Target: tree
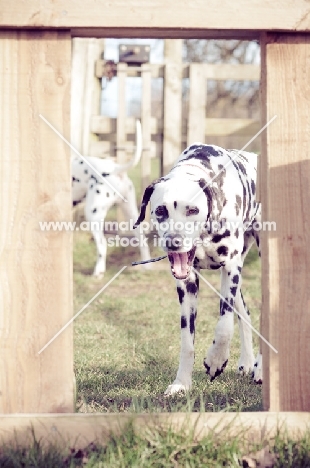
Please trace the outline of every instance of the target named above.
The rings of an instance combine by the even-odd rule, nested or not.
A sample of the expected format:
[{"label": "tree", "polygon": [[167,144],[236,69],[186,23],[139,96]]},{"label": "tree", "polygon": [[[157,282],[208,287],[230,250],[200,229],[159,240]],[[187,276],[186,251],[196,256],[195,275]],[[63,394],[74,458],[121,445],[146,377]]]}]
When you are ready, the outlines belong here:
[{"label": "tree", "polygon": [[[230,117],[257,118],[259,115],[259,82],[215,81],[209,80],[207,84],[207,94],[208,98],[207,105],[207,113],[209,117]],[[259,44],[255,41],[227,40],[211,40],[192,39],[188,40],[184,40],[183,53],[183,61],[187,63],[195,62],[206,63],[254,64],[260,64],[260,49]]]}]

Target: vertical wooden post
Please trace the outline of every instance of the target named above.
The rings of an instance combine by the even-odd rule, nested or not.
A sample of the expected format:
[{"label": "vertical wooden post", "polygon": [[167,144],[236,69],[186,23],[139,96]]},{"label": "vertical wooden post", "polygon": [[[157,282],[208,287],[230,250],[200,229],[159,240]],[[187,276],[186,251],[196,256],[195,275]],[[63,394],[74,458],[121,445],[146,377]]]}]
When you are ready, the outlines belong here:
[{"label": "vertical wooden post", "polygon": [[127,116],[126,91],[127,63],[118,63],[117,68],[118,92],[118,102],[117,125],[116,131],[117,133],[116,137],[117,151],[116,149],[117,161],[119,163],[124,163],[126,160],[126,118]]},{"label": "vertical wooden post", "polygon": [[0,91],[0,105],[3,115],[0,131],[0,181],[1,193],[0,206],[1,222],[0,239],[1,249],[0,272],[1,296],[0,309],[0,413],[72,412],[74,408],[74,387],[72,326],[68,327],[41,355],[37,352],[72,318],[72,235],[65,231],[42,231],[38,223],[46,221],[71,221],[71,209],[70,153],[65,144],[39,117],[40,113],[66,137],[70,140],[70,84],[71,38],[69,32],[27,31],[0,32]]},{"label": "vertical wooden post", "polygon": [[195,63],[189,64],[189,84],[190,88],[189,93],[189,107],[187,131],[187,146],[195,142],[205,142],[205,128],[206,106],[206,82],[203,64]]},{"label": "vertical wooden post", "polygon": [[162,174],[166,174],[171,168],[176,160],[179,156],[181,151],[182,133],[182,39],[173,40],[165,40],[165,60],[164,83],[164,119],[163,142],[163,149]]},{"label": "vertical wooden post", "polygon": [[[127,110],[126,91],[127,63],[118,63],[117,68],[118,94],[118,111],[117,115],[116,138],[116,157],[118,163],[124,163],[126,160],[126,124]],[[123,214],[118,205],[117,207],[117,221],[120,222],[125,219],[124,218]]]},{"label": "vertical wooden post", "polygon": [[278,351],[277,355],[264,344],[263,348],[264,408],[273,411],[310,411],[310,370],[308,361],[310,353],[310,212],[310,110],[308,97],[310,93],[310,35],[267,34],[262,37],[262,105],[264,124],[276,114],[277,118],[263,134],[263,146],[261,160],[261,197],[263,209],[263,221],[276,221],[276,232],[263,232],[262,255],[263,276],[262,284],[263,296],[263,318],[262,333]]},{"label": "vertical wooden post", "polygon": [[72,41],[72,71],[71,94],[71,143],[78,151],[87,156],[91,154],[91,141],[98,139],[96,135],[91,132],[90,125],[91,115],[100,115],[101,90],[101,82],[95,75],[95,66],[96,60],[100,59],[101,55],[104,50],[104,39],[86,38],[74,38]]},{"label": "vertical wooden post", "polygon": [[142,165],[141,170],[142,179],[141,182],[142,186],[141,189],[142,189],[141,193],[143,193],[145,188],[149,185],[150,181],[151,173],[151,71],[150,64],[143,64],[141,68],[142,86],[142,92],[141,115],[143,138],[143,149],[141,165]]}]

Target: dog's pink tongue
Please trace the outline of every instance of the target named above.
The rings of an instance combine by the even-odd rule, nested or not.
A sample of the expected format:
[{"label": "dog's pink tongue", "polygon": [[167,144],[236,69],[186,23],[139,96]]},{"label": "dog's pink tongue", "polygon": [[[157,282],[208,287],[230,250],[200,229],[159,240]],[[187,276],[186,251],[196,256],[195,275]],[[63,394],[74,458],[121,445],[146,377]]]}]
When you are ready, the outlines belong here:
[{"label": "dog's pink tongue", "polygon": [[173,261],[174,259],[173,268],[176,276],[179,277],[185,277],[187,274],[187,253],[185,252],[183,253],[173,253]]}]

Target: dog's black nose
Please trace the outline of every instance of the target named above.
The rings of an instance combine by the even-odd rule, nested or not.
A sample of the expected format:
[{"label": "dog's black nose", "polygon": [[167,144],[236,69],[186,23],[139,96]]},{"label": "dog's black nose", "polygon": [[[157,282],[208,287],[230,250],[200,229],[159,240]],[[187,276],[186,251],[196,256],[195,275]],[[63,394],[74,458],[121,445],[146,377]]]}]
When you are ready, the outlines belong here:
[{"label": "dog's black nose", "polygon": [[181,247],[183,242],[182,237],[178,234],[170,234],[165,237],[165,245],[167,249],[172,250],[177,250]]}]

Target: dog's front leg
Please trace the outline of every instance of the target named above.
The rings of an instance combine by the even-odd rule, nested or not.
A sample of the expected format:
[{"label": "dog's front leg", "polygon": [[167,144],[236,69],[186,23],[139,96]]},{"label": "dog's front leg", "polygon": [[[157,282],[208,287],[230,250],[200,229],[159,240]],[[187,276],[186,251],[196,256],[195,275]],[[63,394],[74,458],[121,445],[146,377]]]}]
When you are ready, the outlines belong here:
[{"label": "dog's front leg", "polygon": [[191,388],[192,382],[192,374],[194,362],[194,348],[195,322],[197,314],[197,302],[199,286],[198,276],[193,270],[187,280],[177,280],[177,289],[181,310],[181,317],[180,321],[181,333],[181,345],[179,366],[176,378],[172,384],[168,386],[165,395],[171,395],[181,391],[187,391]]},{"label": "dog's front leg", "polygon": [[223,372],[227,364],[229,356],[231,338],[232,338],[234,326],[234,314],[235,300],[240,288],[241,276],[241,266],[236,265],[223,268],[221,274],[221,289],[220,312],[220,317],[215,330],[215,337],[212,344],[207,353],[204,363],[206,369],[206,373],[211,376],[211,381]]}]

